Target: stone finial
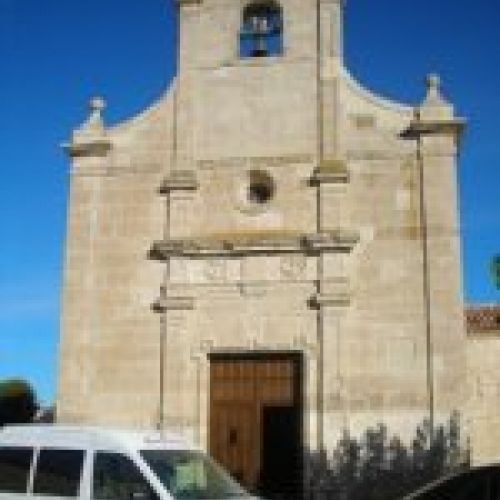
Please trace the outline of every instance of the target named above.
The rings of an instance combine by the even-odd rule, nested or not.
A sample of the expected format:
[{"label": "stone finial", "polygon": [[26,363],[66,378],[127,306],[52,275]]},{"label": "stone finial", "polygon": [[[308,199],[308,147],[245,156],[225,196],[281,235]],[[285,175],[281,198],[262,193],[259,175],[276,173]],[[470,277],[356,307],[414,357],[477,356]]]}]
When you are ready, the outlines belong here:
[{"label": "stone finial", "polygon": [[433,73],[428,75],[426,79],[427,87],[427,95],[425,100],[424,105],[446,105],[448,104],[446,100],[443,96],[441,90],[441,77],[437,74]]},{"label": "stone finial", "polygon": [[106,130],[102,114],[106,106],[105,100],[101,97],[93,97],[89,103],[89,115],[82,125],[73,132],[71,142],[65,146],[71,156],[104,156],[110,148],[110,143],[107,137]]},{"label": "stone finial", "polygon": [[442,82],[440,76],[435,73],[431,73],[426,77],[427,94],[421,106],[421,109],[435,109],[434,113],[440,109],[440,113],[444,113],[453,116],[454,114],[454,110],[452,104],[443,96],[442,89]]},{"label": "stone finial", "polygon": [[75,132],[76,135],[103,135],[105,130],[104,120],[102,115],[104,110],[106,107],[106,101],[101,97],[92,97],[89,102],[89,110],[90,112],[87,118]]},{"label": "stone finial", "polygon": [[425,98],[421,105],[415,108],[414,118],[407,130],[404,131],[403,136],[413,138],[425,135],[435,134],[454,135],[459,138],[466,124],[465,120],[455,115],[454,107],[443,95],[441,89],[441,80],[438,74],[429,74],[426,79],[427,89],[427,93]]},{"label": "stone finial", "polygon": [[106,107],[106,103],[104,99],[100,96],[96,96],[92,98],[91,99],[89,105],[91,110],[93,111],[102,112]]},{"label": "stone finial", "polygon": [[439,75],[434,73],[428,75],[426,79],[427,93],[425,98],[420,108],[420,115],[423,120],[448,120],[454,118],[454,107],[443,95],[442,90],[441,79]]},{"label": "stone finial", "polygon": [[106,101],[101,97],[97,96],[90,99],[90,103],[89,101],[90,115],[85,124],[86,128],[104,128],[104,124],[102,116],[103,111],[106,107]]},{"label": "stone finial", "polygon": [[441,79],[439,75],[435,73],[432,73],[427,76],[427,84],[429,92],[430,93],[435,93],[436,95],[440,95]]}]

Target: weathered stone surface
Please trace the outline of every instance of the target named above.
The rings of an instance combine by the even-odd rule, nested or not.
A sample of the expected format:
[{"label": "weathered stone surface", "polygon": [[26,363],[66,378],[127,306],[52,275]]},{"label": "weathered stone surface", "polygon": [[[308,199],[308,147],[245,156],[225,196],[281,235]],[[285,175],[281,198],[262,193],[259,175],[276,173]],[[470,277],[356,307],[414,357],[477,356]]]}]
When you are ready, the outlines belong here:
[{"label": "weathered stone surface", "polygon": [[[425,103],[417,110],[380,99],[358,85],[343,67],[341,45],[342,1],[284,0],[284,56],[241,60],[237,55],[241,3],[233,0],[180,1],[179,75],[163,98],[142,115],[122,125],[98,131],[110,143],[109,149],[73,155],[66,255],[58,410],[60,420],[151,427],[159,421],[160,345],[164,340],[164,424],[180,428],[206,447],[209,397],[208,356],[213,352],[300,351],[305,360],[305,444],[314,448],[331,445],[345,427],[357,434],[381,421],[405,438],[426,415],[438,421],[463,408],[466,397],[465,349],[466,345],[461,294],[456,182],[457,126],[451,108],[438,100],[435,82]],[[255,170],[272,179],[268,185],[251,185]],[[150,310],[163,286],[166,299],[157,303],[161,315]],[[322,8],[318,51],[316,9]],[[76,135],[70,152],[78,147]]]},{"label": "weathered stone surface", "polygon": [[500,305],[479,305],[469,307],[467,311],[468,347],[467,352],[468,386],[470,396],[468,411],[472,448],[472,460],[476,463],[482,463],[497,462],[500,455],[499,439],[500,435],[500,365],[498,361],[500,354]]}]

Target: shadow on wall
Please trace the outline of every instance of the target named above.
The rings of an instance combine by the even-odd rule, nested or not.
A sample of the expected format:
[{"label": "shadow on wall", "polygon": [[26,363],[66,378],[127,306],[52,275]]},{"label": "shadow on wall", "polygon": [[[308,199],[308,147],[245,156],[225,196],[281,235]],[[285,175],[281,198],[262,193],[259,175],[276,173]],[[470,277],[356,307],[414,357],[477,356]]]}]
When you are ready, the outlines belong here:
[{"label": "shadow on wall", "polygon": [[470,456],[468,442],[465,446],[461,433],[459,413],[454,413],[447,424],[439,426],[432,431],[428,421],[424,421],[415,431],[415,435],[408,446],[397,436],[389,436],[387,428],[384,424],[368,429],[360,439],[355,439],[346,431],[331,454],[309,453],[309,490],[314,500],[388,500],[397,499],[446,474],[468,468],[470,464]]}]

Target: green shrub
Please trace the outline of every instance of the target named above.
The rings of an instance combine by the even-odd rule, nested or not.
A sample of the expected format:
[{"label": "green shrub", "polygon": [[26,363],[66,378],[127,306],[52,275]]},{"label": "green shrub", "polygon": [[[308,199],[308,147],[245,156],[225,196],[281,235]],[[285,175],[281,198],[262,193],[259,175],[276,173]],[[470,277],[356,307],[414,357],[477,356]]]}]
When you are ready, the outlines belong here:
[{"label": "green shrub", "polygon": [[10,380],[0,381],[0,425],[31,422],[36,412],[38,407],[35,393],[30,384],[23,380],[11,379]]},{"label": "green shrub", "polygon": [[410,445],[405,445],[398,436],[389,436],[386,425],[381,424],[367,430],[361,439],[355,439],[346,431],[330,455],[314,453],[309,454],[310,490],[313,498],[335,500],[396,500],[443,475],[469,467],[469,455],[467,447],[462,445],[459,414],[454,413],[446,425],[441,425],[432,431],[428,421],[424,421],[416,430]]}]

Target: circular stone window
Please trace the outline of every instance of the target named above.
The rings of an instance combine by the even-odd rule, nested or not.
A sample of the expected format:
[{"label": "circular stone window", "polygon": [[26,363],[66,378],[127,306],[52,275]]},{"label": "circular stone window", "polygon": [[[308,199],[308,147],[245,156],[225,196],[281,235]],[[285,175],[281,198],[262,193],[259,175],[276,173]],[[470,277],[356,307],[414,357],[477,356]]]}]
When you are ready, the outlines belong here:
[{"label": "circular stone window", "polygon": [[247,192],[247,200],[252,204],[259,205],[263,205],[269,202],[273,198],[275,191],[275,186],[272,177],[266,172],[259,170],[251,170],[248,172],[249,180]]}]

